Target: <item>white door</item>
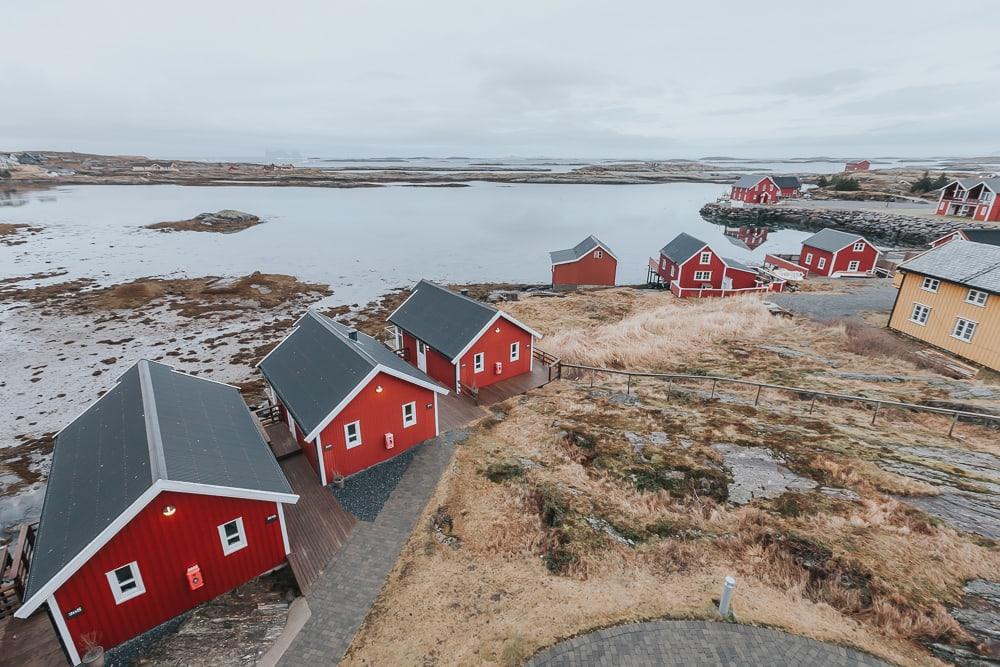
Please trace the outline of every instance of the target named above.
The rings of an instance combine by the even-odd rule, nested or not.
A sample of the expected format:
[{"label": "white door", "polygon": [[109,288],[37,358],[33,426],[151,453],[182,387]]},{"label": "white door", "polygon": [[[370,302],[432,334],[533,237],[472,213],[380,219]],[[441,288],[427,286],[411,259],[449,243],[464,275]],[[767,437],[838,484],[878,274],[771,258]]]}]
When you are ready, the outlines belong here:
[{"label": "white door", "polygon": [[848,271],[853,272],[857,272],[859,269],[859,261],[851,261],[848,267]]},{"label": "white door", "polygon": [[426,372],[427,368],[426,357],[426,347],[424,343],[418,340],[416,344],[417,350],[417,365],[420,371]]},{"label": "white door", "polygon": [[722,289],[727,290],[732,289],[733,283],[732,278],[728,276],[723,278]]}]

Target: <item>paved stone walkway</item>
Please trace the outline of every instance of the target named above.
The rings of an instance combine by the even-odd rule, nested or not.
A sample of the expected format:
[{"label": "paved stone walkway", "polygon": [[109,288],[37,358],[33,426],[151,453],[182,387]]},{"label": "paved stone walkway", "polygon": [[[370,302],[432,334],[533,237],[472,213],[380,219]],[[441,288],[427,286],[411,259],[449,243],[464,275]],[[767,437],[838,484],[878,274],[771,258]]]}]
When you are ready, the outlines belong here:
[{"label": "paved stone walkway", "polygon": [[888,667],[887,663],[861,652],[774,630],[743,625],[704,621],[654,621],[606,628],[562,642],[541,652],[527,663],[529,667],[584,666],[661,666],[726,665],[753,666],[794,665],[871,666]]},{"label": "paved stone walkway", "polygon": [[333,665],[339,663],[376,598],[444,470],[451,459],[456,443],[465,437],[465,431],[453,431],[421,446],[403,476],[374,522],[358,522],[348,540],[317,580],[307,598],[312,615],[279,662],[290,667],[305,665]]}]

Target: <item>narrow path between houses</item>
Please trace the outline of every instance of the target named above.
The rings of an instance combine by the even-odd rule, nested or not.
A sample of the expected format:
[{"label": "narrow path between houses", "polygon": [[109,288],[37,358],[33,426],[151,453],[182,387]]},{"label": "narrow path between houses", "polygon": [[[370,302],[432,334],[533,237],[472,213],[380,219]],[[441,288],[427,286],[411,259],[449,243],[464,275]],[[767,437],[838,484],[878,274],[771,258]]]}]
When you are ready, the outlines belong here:
[{"label": "narrow path between houses", "polygon": [[442,435],[418,447],[413,459],[374,522],[358,521],[343,547],[319,576],[306,596],[312,615],[278,663],[289,667],[303,665],[330,665],[339,663],[376,598],[446,467],[451,460],[456,444],[466,437],[468,431],[456,430]]},{"label": "narrow path between houses", "polygon": [[736,624],[706,621],[653,621],[606,628],[561,642],[539,653],[526,664],[530,667],[542,667],[600,665],[646,666],[737,665],[829,665],[846,667],[869,666],[887,667],[887,663],[859,651],[770,629]]}]

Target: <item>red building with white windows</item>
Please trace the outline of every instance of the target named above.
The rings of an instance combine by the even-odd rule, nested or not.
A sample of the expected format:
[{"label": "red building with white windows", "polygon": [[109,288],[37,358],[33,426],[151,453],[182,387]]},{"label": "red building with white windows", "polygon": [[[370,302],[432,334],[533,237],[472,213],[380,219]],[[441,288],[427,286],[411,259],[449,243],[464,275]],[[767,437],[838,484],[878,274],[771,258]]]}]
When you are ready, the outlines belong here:
[{"label": "red building with white windows", "polygon": [[868,159],[858,161],[846,163],[845,168],[845,172],[867,171],[870,169],[871,163]]},{"label": "red building with white windows", "polygon": [[540,334],[502,311],[426,280],[421,280],[411,294],[387,319],[395,327],[396,347],[402,350],[403,357],[436,380],[459,393],[473,393],[496,382],[532,372],[534,340],[542,338]]},{"label": "red building with white windows", "polygon": [[298,501],[235,387],[180,373],[164,365],[143,360],[124,373],[115,386],[58,433],[22,607],[14,615],[24,619],[46,603],[72,665],[80,663],[89,637],[108,650],[264,573],[285,565],[289,547],[282,505]]},{"label": "red building with white windows", "polygon": [[793,198],[801,196],[801,182],[796,176],[775,176],[754,174],[741,177],[731,186],[730,201],[754,204],[772,204],[783,198]]},{"label": "red building with white windows", "polygon": [[448,394],[447,390],[373,338],[311,310],[297,322],[294,330],[258,364],[281,416],[325,486],[338,476],[347,477],[386,460],[438,435],[438,394]]},{"label": "red building with white windows", "polygon": [[561,286],[597,285],[612,286],[616,283],[617,258],[607,245],[591,235],[572,248],[550,252],[552,267],[552,285],[556,287]]},{"label": "red building with white windows", "polygon": [[1000,222],[1000,177],[993,178],[976,178],[958,179],[946,185],[941,191],[936,214],[964,217],[981,222]]},{"label": "red building with white windows", "polygon": [[872,244],[863,237],[857,234],[826,228],[803,241],[798,264],[807,269],[810,275],[840,277],[869,275],[875,267],[881,252]]},{"label": "red building with white windows", "polygon": [[671,292],[680,297],[690,297],[727,296],[758,291],[782,291],[784,283],[763,276],[753,269],[733,259],[720,256],[706,243],[685,233],[681,233],[660,250],[659,260],[652,260],[660,281],[668,285]]}]

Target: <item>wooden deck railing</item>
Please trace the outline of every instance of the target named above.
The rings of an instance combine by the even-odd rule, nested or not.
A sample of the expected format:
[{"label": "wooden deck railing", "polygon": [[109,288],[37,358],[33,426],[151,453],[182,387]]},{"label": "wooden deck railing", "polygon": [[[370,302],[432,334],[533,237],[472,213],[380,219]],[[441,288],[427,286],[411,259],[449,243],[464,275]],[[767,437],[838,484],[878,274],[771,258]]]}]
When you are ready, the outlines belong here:
[{"label": "wooden deck railing", "polygon": [[764,389],[784,392],[794,395],[797,399],[810,402],[809,411],[811,415],[818,399],[849,402],[874,406],[871,424],[874,424],[882,409],[891,408],[938,414],[951,417],[948,435],[952,436],[956,425],[961,419],[968,422],[991,423],[1000,426],[1000,415],[959,410],[860,396],[766,383],[723,376],[675,374],[621,370],[558,362],[558,377],[562,379],[564,369],[576,370],[583,374],[590,372],[592,385],[597,374],[605,374],[627,376],[626,394],[630,394],[633,378],[642,378],[664,380],[668,382],[667,394],[669,399],[673,382],[686,382],[711,383],[710,400],[714,399],[719,384],[733,384],[756,388],[755,398],[753,404],[756,408],[760,403]]},{"label": "wooden deck railing", "polygon": [[25,524],[20,526],[12,551],[9,545],[0,548],[0,619],[10,616],[21,606],[26,585],[31,558],[34,550],[37,523]]},{"label": "wooden deck railing", "polygon": [[268,404],[255,410],[254,413],[258,418],[261,425],[264,426],[270,425],[281,421],[281,417],[280,410],[278,406],[269,402]]}]

